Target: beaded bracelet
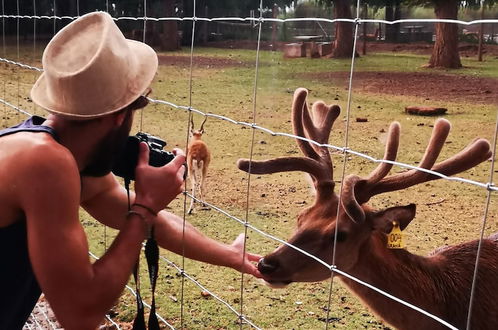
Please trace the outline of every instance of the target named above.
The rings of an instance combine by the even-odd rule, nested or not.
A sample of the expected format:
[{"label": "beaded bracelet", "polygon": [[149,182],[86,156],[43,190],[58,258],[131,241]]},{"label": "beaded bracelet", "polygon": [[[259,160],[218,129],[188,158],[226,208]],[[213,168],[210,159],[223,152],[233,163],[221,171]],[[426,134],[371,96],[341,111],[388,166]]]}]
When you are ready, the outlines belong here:
[{"label": "beaded bracelet", "polygon": [[157,212],[156,212],[151,208],[145,205],[137,203],[133,203],[132,206],[135,206],[140,207],[148,211],[151,215],[156,216],[157,216]]}]

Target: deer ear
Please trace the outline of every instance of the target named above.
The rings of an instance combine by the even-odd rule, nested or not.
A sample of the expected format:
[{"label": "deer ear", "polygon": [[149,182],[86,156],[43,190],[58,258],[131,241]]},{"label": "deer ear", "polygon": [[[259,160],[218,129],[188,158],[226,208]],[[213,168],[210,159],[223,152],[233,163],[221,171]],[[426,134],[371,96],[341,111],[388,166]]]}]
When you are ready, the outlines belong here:
[{"label": "deer ear", "polygon": [[416,209],[416,204],[410,204],[406,206],[401,206],[393,207],[386,209],[375,214],[373,218],[373,228],[387,233],[391,232],[393,225],[393,221],[398,222],[401,230],[405,229],[413,219],[415,217]]}]

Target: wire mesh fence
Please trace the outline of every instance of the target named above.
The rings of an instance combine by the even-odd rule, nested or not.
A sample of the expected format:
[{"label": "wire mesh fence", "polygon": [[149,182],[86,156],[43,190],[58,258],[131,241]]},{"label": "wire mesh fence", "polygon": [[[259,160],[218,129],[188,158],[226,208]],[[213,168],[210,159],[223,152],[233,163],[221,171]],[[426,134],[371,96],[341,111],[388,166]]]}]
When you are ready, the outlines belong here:
[{"label": "wire mesh fence", "polygon": [[[385,100],[370,96],[373,92],[386,92],[381,85],[374,91],[357,84],[356,75],[392,60],[388,55],[375,55],[373,63],[362,63],[367,57],[356,57],[360,41],[360,27],[364,24],[376,25],[453,23],[461,26],[496,25],[497,19],[472,20],[404,19],[390,21],[362,17],[360,10],[352,19],[312,17],[282,19],[263,16],[263,8],[256,9],[260,17],[197,17],[194,1],[194,15],[190,17],[148,17],[146,11],[142,17],[126,17],[115,15],[117,23],[130,22],[126,27],[129,34],[151,43],[153,37],[147,30],[159,30],[155,25],[172,21],[191,26],[191,41],[185,50],[173,54],[159,53],[161,66],[153,86],[154,92],[151,109],[144,112],[139,124],[143,129],[172,140],[173,145],[184,147],[190,119],[208,118],[210,140],[225,147],[216,153],[219,160],[212,173],[220,181],[211,185],[212,197],[202,202],[212,210],[189,218],[185,212],[186,200],[194,197],[188,193],[170,207],[180,213],[183,206],[183,217],[223,240],[241,230],[249,239],[249,247],[266,254],[279,244],[284,244],[328,268],[331,274],[339,274],[432,318],[449,328],[456,328],[442,318],[348,274],[335,265],[286,242],[292,228],[276,230],[268,218],[276,217],[278,225],[291,227],[296,213],[312,200],[296,203],[295,197],[306,198],[305,186],[297,183],[301,178],[292,174],[271,179],[253,175],[246,176],[235,169],[236,158],[263,158],[295,153],[291,145],[295,139],[330,149],[336,163],[337,181],[342,182],[349,171],[371,167],[378,163],[394,164],[396,171],[415,169],[443,178],[441,185],[427,185],[412,195],[419,201],[424,194],[432,197],[422,203],[426,205],[425,216],[445,219],[449,224],[424,224],[418,227],[411,248],[422,253],[441,245],[453,244],[462,239],[480,239],[497,228],[494,222],[494,207],[491,197],[496,188],[493,184],[494,163],[484,164],[471,173],[453,178],[418,166],[409,153],[419,154],[424,150],[408,151],[401,157],[407,161],[386,161],[380,157],[388,124],[384,117],[369,113],[368,122],[378,134],[368,141],[361,138],[365,129],[353,120],[364,115],[362,108],[372,107],[389,112],[387,116],[402,122],[403,126],[423,127],[422,132],[409,133],[405,138],[419,144],[434,120],[417,119],[390,109]],[[160,271],[168,274],[162,279],[168,292],[160,303],[158,313],[164,325],[171,328],[234,327],[273,328],[305,327],[310,328],[337,326],[350,327],[367,324],[380,328],[384,326],[354,301],[342,287],[332,284],[336,281],[291,286],[281,294],[261,287],[252,279],[208,266],[194,264],[181,258],[173,261],[163,258],[165,264]],[[2,128],[30,114],[44,114],[29,100],[29,89],[41,70],[42,37],[37,38],[36,22],[53,22],[55,32],[58,21],[73,21],[77,16],[38,15],[34,12],[25,16],[18,7],[17,13],[2,13],[3,41],[3,96],[0,101],[3,105]],[[311,90],[310,97],[338,103],[345,109],[337,138],[332,135],[332,142],[325,144],[290,133],[289,115],[290,92],[301,85]],[[308,66],[308,72],[294,74],[292,69],[279,66],[285,48],[305,40],[304,56],[311,57],[311,47],[325,46],[329,41],[316,30],[296,29],[295,23],[323,24],[318,31],[329,30],[337,22],[346,22],[355,28],[352,60],[312,59],[332,62],[323,66],[306,58],[286,59],[298,66]],[[465,120],[455,120],[453,131],[467,139],[471,132],[494,141],[496,98],[488,104],[472,104],[458,105],[452,120],[460,113]],[[82,214],[90,235],[97,238],[91,246],[94,258],[103,253],[114,234],[104,230]],[[474,218],[471,230],[463,235],[448,238],[449,234],[466,227],[453,215],[444,213],[444,208],[461,208],[457,215],[462,219]],[[25,328],[57,328],[48,314],[40,313],[42,318],[33,317]],[[282,37],[279,48],[266,45],[275,27],[277,23]],[[213,43],[225,40],[225,47],[219,51],[207,50],[200,44],[210,38]],[[395,101],[420,102],[420,95],[390,95]],[[201,24],[208,24],[208,36],[202,41],[195,38]],[[20,26],[33,26],[31,36],[21,41]],[[128,307],[115,309],[129,314],[130,297],[125,294],[122,303]],[[389,196],[387,200],[410,201],[412,196]],[[480,73],[492,80],[496,72],[486,70],[486,63]],[[392,70],[415,71],[408,62]],[[232,50],[235,45],[243,45],[250,51],[237,53]],[[228,79],[222,72],[234,68],[235,79]],[[455,139],[454,146],[449,143],[452,150],[460,149],[462,142]],[[453,105],[451,100],[437,99],[428,101]],[[276,313],[278,318],[268,320],[260,315]],[[465,113],[471,107],[479,108],[473,116]],[[108,315],[109,324],[119,329],[119,325]],[[267,205],[270,193],[278,196]],[[221,283],[212,281],[213,277],[225,278]],[[14,38],[5,33],[15,28]],[[293,290],[299,290],[298,296],[291,295]],[[234,143],[247,148],[233,148]],[[251,240],[264,246],[251,245]],[[299,321],[307,317],[311,322]],[[466,119],[476,123],[470,126]],[[236,22],[249,23],[235,26]],[[383,200],[376,205],[388,204]],[[177,305],[172,310],[167,305]],[[376,144],[369,148],[365,144]]]}]

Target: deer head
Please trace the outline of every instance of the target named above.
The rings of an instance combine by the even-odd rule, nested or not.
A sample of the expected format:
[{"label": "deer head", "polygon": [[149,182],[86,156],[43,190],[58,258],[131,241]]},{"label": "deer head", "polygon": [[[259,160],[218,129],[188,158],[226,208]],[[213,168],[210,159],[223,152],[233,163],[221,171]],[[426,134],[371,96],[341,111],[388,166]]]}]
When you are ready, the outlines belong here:
[{"label": "deer head", "polygon": [[207,120],[207,116],[206,116],[201,124],[200,128],[197,130],[194,129],[194,125],[193,118],[191,118],[190,124],[190,132],[192,136],[193,140],[197,140],[201,139],[201,138],[204,133],[205,132],[203,127],[205,123]]},{"label": "deer head", "polygon": [[[313,204],[299,213],[295,232],[287,242],[331,264],[334,251],[336,266],[343,271],[353,273],[361,258],[373,251],[365,251],[375,248],[374,239],[384,240],[387,233],[391,231],[395,219],[403,230],[415,216],[415,205],[388,208],[383,210],[374,210],[365,204],[373,196],[386,192],[401,190],[420,183],[441,178],[422,171],[412,170],[387,177],[393,165],[382,161],[365,179],[353,174],[345,178],[340,196],[334,192],[333,167],[328,149],[297,138],[297,144],[305,157],[285,157],[262,161],[239,160],[237,164],[241,170],[257,174],[265,174],[288,171],[302,171],[310,174],[315,190],[315,199]],[[258,267],[268,284],[275,287],[281,287],[293,282],[323,281],[331,276],[330,269],[287,245],[282,245],[261,260]],[[445,161],[435,164],[450,130],[450,123],[442,118],[435,123],[432,135],[419,166],[449,176],[470,169],[491,156],[489,143],[483,139],[477,139],[463,150]],[[306,102],[307,90],[300,88],[295,91],[292,106],[292,121],[294,135],[316,141],[321,144],[327,144],[332,126],[341,109],[337,105],[328,106],[320,101],[314,103],[310,112]],[[383,160],[395,161],[399,143],[400,125],[394,121],[390,126]]]}]

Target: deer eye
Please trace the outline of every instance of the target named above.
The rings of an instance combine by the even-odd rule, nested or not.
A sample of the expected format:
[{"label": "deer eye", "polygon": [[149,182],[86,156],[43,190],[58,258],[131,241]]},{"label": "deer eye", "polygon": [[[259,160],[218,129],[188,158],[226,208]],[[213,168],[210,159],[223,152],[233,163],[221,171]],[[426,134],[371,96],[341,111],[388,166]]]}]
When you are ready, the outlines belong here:
[{"label": "deer eye", "polygon": [[[338,231],[337,234],[337,242],[344,242],[347,238],[347,233],[343,231]],[[335,232],[332,236],[332,240],[336,239],[335,238]]]}]

